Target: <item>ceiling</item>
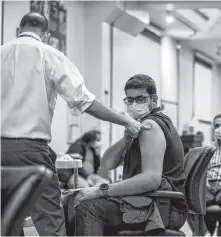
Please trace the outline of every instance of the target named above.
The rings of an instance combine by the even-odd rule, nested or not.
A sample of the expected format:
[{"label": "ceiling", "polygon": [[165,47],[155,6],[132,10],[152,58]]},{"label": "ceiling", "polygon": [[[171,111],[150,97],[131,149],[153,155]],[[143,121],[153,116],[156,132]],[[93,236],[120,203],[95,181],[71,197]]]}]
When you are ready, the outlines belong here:
[{"label": "ceiling", "polygon": [[[206,1],[202,2],[192,1],[187,1],[183,2],[177,1],[166,2],[152,1],[138,1],[137,3],[144,8],[148,10],[150,17],[150,21],[154,24],[160,27],[164,33],[169,35],[177,40],[182,42],[192,48],[198,50],[202,52],[217,63],[221,63],[221,1]],[[170,18],[170,21],[167,19]]]}]

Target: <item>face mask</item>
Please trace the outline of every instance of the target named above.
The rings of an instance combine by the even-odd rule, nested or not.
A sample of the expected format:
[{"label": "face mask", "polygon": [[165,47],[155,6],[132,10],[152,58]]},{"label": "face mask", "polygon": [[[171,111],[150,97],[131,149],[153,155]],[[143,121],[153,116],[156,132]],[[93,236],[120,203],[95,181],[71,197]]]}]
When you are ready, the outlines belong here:
[{"label": "face mask", "polygon": [[127,111],[130,116],[135,119],[136,119],[141,115],[146,114],[144,113],[149,113],[151,112],[149,108],[149,103],[140,104],[134,103],[132,105],[128,105],[127,107]]},{"label": "face mask", "polygon": [[214,130],[214,135],[217,140],[221,141],[221,127],[218,128]]},{"label": "face mask", "polygon": [[94,144],[95,149],[96,148],[100,148],[101,146],[101,142],[99,141],[95,141]]}]

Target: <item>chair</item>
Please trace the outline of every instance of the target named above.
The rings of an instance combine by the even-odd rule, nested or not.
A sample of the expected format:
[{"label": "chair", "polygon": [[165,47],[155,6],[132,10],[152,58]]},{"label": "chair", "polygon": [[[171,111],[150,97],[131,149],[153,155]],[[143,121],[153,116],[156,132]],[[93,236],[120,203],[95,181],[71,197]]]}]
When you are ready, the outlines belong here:
[{"label": "chair", "polygon": [[[62,179],[63,174],[62,173],[60,174],[59,170],[65,172],[66,170],[70,170],[74,169],[74,187],[75,189],[78,188],[78,169],[81,168],[82,168],[82,159],[83,159],[81,155],[77,153],[73,153],[71,154],[58,154],[58,156],[56,160],[55,165],[58,171],[58,175],[59,179]],[[65,185],[65,183],[60,181],[59,180],[60,188],[63,189],[62,192],[64,191]]]},{"label": "chair", "polygon": [[[206,213],[207,214],[216,215],[214,216],[220,217],[221,215],[221,206],[219,205],[214,205],[216,204],[207,206]],[[221,231],[220,233],[221,229],[221,227],[220,225],[219,227],[220,223],[217,223],[216,227],[216,231],[215,231],[219,237],[220,235],[221,237]]]},{"label": "chair", "polygon": [[[161,215],[163,223],[166,228],[165,233],[166,236],[185,236],[185,234],[178,230],[172,230],[167,228],[169,222],[170,204],[171,199],[184,199],[188,207],[190,213],[195,216],[194,225],[194,231],[193,236],[204,236],[205,232],[204,227],[204,216],[206,213],[206,179],[207,167],[216,149],[215,147],[211,146],[205,146],[207,147],[196,148],[192,149],[185,157],[184,171],[186,176],[185,185],[185,197],[182,192],[166,191],[156,191],[147,195],[155,200]],[[133,231],[129,230],[121,230],[117,232],[119,236],[135,236],[145,235],[145,232],[142,230]]]},{"label": "chair", "polygon": [[70,206],[68,205],[73,206],[74,204],[74,198],[70,198],[72,197],[76,197],[76,196],[81,189],[81,188],[77,189],[69,189],[64,191],[61,198],[64,210],[65,219],[66,231],[67,236],[73,236],[74,231],[73,218],[72,220],[73,216],[73,209],[68,207]]},{"label": "chair", "polygon": [[25,167],[1,167],[1,178],[2,182],[1,191],[1,236],[19,236],[22,230],[24,218],[29,215],[32,208],[39,197],[45,185],[51,178],[53,174],[51,171],[43,166],[31,166]]}]

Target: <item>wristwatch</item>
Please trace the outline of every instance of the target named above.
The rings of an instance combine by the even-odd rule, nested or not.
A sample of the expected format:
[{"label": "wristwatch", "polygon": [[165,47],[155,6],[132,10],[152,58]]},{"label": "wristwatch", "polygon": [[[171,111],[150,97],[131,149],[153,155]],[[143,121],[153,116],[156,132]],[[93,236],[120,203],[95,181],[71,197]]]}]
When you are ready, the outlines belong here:
[{"label": "wristwatch", "polygon": [[104,183],[100,185],[100,190],[102,190],[104,197],[107,198],[108,196],[108,191],[109,185],[105,183]]}]

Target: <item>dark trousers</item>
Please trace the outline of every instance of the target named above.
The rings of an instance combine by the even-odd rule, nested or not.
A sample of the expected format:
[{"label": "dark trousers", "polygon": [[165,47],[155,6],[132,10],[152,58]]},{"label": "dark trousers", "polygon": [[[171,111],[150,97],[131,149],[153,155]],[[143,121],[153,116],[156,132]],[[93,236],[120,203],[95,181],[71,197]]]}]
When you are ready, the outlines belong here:
[{"label": "dark trousers", "polygon": [[[1,139],[1,166],[18,166],[39,165],[43,165],[45,166],[54,172],[54,174],[49,184],[45,188],[30,214],[36,228],[40,236],[62,236],[66,235],[65,223],[64,216],[63,208],[61,202],[61,194],[59,186],[59,183],[54,162],[55,160],[52,156],[52,152],[49,147],[46,143],[24,139],[15,140],[7,139]],[[16,175],[14,178],[16,179]]]},{"label": "dark trousers", "polygon": [[[74,200],[76,195],[73,195],[69,200],[68,204],[64,204],[66,219],[67,235],[70,236],[116,236],[118,230],[124,229],[133,230],[144,230],[147,223],[145,222],[134,224],[125,224],[122,219],[122,214],[119,204],[109,200],[102,198],[91,200],[83,201],[77,208],[73,208],[75,202]],[[177,214],[173,213],[171,224],[179,229],[183,225],[185,221],[182,215]],[[147,236],[164,236],[164,230],[160,229],[154,229],[146,233]],[[69,217],[67,216],[69,212]]]},{"label": "dark trousers", "polygon": [[[210,213],[206,214],[206,215],[204,219],[208,230],[212,235],[214,233],[216,226],[216,222],[219,221],[218,237],[219,236],[221,235],[221,216],[218,214],[213,214]],[[221,206],[221,190],[217,192],[213,192],[209,189],[207,189],[207,206],[212,205],[217,205],[217,204]]]}]

